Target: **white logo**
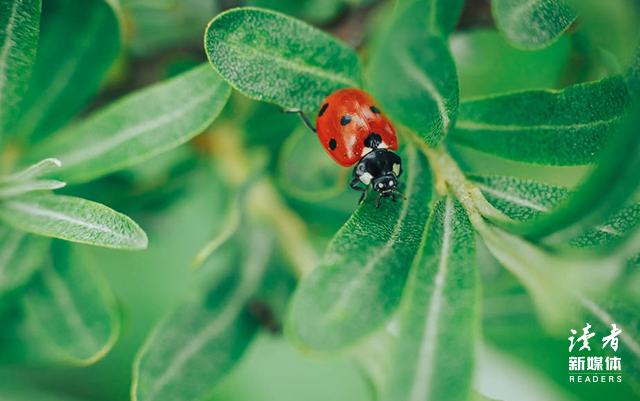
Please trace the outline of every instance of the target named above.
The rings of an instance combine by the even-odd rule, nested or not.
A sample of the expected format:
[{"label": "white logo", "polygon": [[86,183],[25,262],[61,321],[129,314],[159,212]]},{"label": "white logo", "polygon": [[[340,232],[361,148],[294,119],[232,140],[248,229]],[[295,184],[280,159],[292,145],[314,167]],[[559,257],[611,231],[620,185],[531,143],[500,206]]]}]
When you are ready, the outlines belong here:
[{"label": "white logo", "polygon": [[[591,356],[569,356],[569,381],[582,383],[595,382],[622,382],[621,369],[621,357],[605,357],[603,366],[603,357]],[[579,352],[585,349],[590,352],[589,338],[595,337],[596,333],[589,333],[591,326],[588,322],[582,330],[583,334],[575,341],[576,330],[571,329],[572,336],[567,339],[570,341],[569,352],[572,352],[574,347],[578,342],[582,342],[582,346],[577,351]],[[610,335],[602,338],[602,350],[608,345],[616,352],[618,348],[618,335],[623,331],[617,328],[616,324],[612,324],[613,328]]]}]

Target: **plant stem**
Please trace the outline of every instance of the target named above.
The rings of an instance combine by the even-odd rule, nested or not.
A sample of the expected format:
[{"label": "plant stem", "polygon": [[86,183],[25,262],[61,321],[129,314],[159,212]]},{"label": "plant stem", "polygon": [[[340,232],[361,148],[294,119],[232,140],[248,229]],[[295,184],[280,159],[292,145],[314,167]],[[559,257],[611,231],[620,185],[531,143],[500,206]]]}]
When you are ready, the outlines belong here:
[{"label": "plant stem", "polygon": [[[436,187],[442,195],[448,191],[457,198],[465,209],[474,228],[480,235],[492,253],[501,264],[517,277],[527,289],[537,305],[543,312],[542,316],[550,328],[556,328],[566,320],[567,313],[578,301],[583,291],[594,290],[593,286],[609,283],[615,278],[617,269],[614,261],[605,259],[599,260],[580,260],[568,259],[552,254],[520,237],[507,232],[484,219],[504,220],[509,218],[497,210],[486,200],[479,189],[467,180],[457,164],[443,145],[433,148],[428,147],[418,138],[414,138],[417,144],[427,157],[436,176]],[[566,283],[572,283],[573,288],[570,292],[564,287]],[[583,277],[590,277],[592,280],[584,280]]]},{"label": "plant stem", "polygon": [[479,189],[474,185],[468,181],[453,158],[442,144],[435,148],[431,148],[418,138],[414,139],[421,150],[427,157],[434,172],[436,177],[436,188],[439,193],[443,194],[450,190],[462,204],[474,226],[486,225],[483,216],[490,218],[501,220],[509,219],[506,216],[494,208],[484,197]]}]

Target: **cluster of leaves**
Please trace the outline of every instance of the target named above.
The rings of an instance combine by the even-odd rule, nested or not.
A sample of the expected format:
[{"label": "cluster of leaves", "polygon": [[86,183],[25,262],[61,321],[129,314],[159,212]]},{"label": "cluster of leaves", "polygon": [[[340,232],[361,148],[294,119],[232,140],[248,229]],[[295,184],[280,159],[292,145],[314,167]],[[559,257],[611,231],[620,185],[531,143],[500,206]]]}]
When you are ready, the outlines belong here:
[{"label": "cluster of leaves", "polygon": [[[345,43],[299,19],[261,8],[236,8],[217,15],[205,30],[205,50],[209,61],[163,82],[146,87],[71,122],[113,72],[126,34],[123,21],[131,17],[141,29],[159,21],[148,16],[142,0],[122,1],[127,14],[104,0],[44,0],[42,14],[40,0],[8,0],[0,6],[0,140],[3,147],[0,191],[0,353],[9,360],[87,365],[107,354],[118,336],[120,322],[114,297],[102,277],[90,268],[83,248],[60,240],[123,249],[145,249],[148,237],[133,220],[96,202],[50,192],[69,184],[84,184],[126,169],[187,142],[204,131],[214,131],[202,139],[221,171],[221,187],[230,194],[221,228],[196,259],[207,284],[166,316],[147,338],[133,365],[133,400],[193,400],[205,398],[225,374],[237,363],[261,326],[283,321],[287,339],[311,354],[347,353],[359,359],[379,398],[391,400],[468,399],[481,396],[472,390],[476,350],[482,327],[486,340],[515,350],[527,362],[542,364],[495,327],[514,325],[503,316],[480,311],[481,292],[508,298],[522,292],[533,302],[521,330],[537,329],[556,346],[571,329],[588,321],[600,332],[607,332],[615,322],[623,331],[619,353],[630,367],[622,396],[640,386],[640,351],[637,310],[640,300],[629,279],[640,260],[637,245],[640,204],[633,201],[639,185],[640,138],[634,131],[640,117],[640,51],[629,57],[633,46],[595,40],[588,20],[594,9],[607,15],[602,5],[552,0],[520,1],[492,0],[492,10],[499,31],[515,46],[526,51],[555,47],[585,8],[581,38],[594,62],[630,65],[583,83],[590,72],[577,73],[566,87],[464,97],[463,78],[451,49],[463,0],[397,0],[385,14],[369,45],[366,75],[359,55]],[[277,105],[258,109],[248,142],[261,143],[260,135],[282,135],[281,131],[269,132],[265,120],[279,108],[315,112],[327,94],[344,87],[359,87],[371,91],[397,126],[402,142],[404,202],[386,202],[377,210],[370,195],[333,237],[319,262],[305,223],[287,206],[282,193],[302,201],[332,198],[343,188],[341,170],[304,153],[318,145],[298,131],[276,147],[287,160],[274,167],[241,142],[233,125],[251,124],[251,118],[224,116],[211,128],[234,90],[252,99]],[[574,189],[513,176],[481,175],[467,167],[466,149],[537,166],[593,166]],[[486,247],[505,268],[507,285],[481,285],[477,254]],[[320,8],[332,16],[350,2],[313,0],[308,2],[273,1],[281,10],[305,18]],[[132,51],[146,54],[193,33],[188,29],[171,38],[134,36]],[[300,282],[291,296],[291,275],[280,268],[288,265]],[[219,10],[190,11],[186,20]],[[275,7],[270,1],[253,0],[249,5]]]}]

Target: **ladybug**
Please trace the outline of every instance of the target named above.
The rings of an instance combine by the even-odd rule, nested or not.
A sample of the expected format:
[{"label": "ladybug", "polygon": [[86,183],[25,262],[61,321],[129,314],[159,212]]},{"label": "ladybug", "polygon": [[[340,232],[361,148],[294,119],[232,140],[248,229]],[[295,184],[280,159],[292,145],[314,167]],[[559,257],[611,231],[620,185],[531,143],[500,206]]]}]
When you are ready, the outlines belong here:
[{"label": "ladybug", "polygon": [[[349,88],[338,90],[327,97],[320,107],[316,120],[315,130],[303,113],[297,109],[290,112],[298,112],[306,125],[317,134],[322,145],[331,158],[342,166],[349,167],[357,163],[349,187],[363,192],[359,202],[363,202],[368,186],[379,192],[375,207],[379,208],[381,197],[391,197],[393,201],[397,201],[395,194],[402,195],[396,188],[398,184],[397,178],[402,174],[401,158],[391,150],[398,150],[398,141],[394,126],[382,113],[373,97],[360,89]],[[366,188],[357,186],[362,182]]]}]

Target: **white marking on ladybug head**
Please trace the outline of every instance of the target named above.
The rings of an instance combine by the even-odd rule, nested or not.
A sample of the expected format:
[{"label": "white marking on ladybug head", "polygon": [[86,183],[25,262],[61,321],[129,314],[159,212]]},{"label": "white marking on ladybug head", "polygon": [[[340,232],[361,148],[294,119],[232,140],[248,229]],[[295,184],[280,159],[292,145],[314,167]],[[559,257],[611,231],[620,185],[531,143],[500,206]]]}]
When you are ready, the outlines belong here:
[{"label": "white marking on ladybug head", "polygon": [[361,153],[361,157],[363,157],[367,154],[371,152],[373,149],[368,147],[364,147]]},{"label": "white marking on ladybug head", "polygon": [[378,148],[383,149],[387,149],[388,147],[388,146],[383,140],[378,146]]},{"label": "white marking on ladybug head", "polygon": [[393,180],[390,180],[388,184],[390,187],[394,185],[394,184]]},{"label": "white marking on ladybug head", "polygon": [[370,173],[366,172],[359,177],[360,181],[364,183],[365,185],[369,185],[373,177]]},{"label": "white marking on ladybug head", "polygon": [[385,187],[384,186],[384,184],[382,183],[378,183],[378,187],[381,188]]},{"label": "white marking on ladybug head", "polygon": [[393,174],[394,173],[397,177],[400,173],[400,164],[396,163],[394,163],[392,167]]}]

